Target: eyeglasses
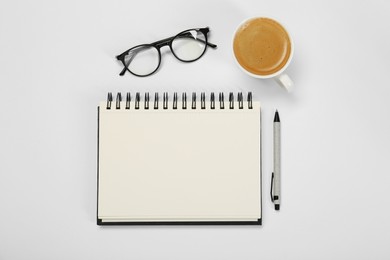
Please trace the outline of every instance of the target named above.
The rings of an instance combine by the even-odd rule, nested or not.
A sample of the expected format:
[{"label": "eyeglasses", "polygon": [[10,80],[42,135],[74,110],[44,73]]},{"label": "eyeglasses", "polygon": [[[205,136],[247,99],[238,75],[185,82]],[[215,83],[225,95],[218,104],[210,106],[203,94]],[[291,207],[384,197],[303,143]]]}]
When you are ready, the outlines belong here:
[{"label": "eyeglasses", "polygon": [[172,53],[177,59],[183,62],[192,62],[197,60],[203,56],[208,46],[216,49],[217,45],[208,42],[207,35],[209,31],[208,27],[205,28],[191,29],[181,32],[175,36],[171,37],[149,44],[144,44],[133,47],[119,55],[116,58],[123,63],[124,67],[119,75],[122,76],[128,71],[135,76],[143,77],[151,75],[157,71],[161,63],[161,54],[160,49],[165,46],[169,46]]}]

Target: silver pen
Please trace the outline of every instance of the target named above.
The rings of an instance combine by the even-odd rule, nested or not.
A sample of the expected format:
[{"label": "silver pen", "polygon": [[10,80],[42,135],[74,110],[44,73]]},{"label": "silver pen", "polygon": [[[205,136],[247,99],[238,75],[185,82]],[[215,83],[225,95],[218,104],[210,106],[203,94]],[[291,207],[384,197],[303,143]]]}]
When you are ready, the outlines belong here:
[{"label": "silver pen", "polygon": [[281,198],[280,193],[281,189],[280,176],[281,171],[280,170],[280,152],[281,154],[280,143],[281,138],[280,135],[280,120],[278,111],[276,110],[274,118],[273,129],[273,150],[274,154],[273,158],[274,162],[274,170],[272,174],[271,181],[271,200],[274,204],[275,206],[275,210],[279,210],[280,208],[280,202]]}]

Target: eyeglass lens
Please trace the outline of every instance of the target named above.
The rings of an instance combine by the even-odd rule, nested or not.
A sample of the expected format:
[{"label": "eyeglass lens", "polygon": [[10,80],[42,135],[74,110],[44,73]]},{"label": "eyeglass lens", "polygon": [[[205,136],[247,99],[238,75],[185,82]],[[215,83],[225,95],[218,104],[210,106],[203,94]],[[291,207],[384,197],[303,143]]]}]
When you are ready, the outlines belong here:
[{"label": "eyeglass lens", "polygon": [[183,61],[193,61],[199,58],[204,52],[206,48],[206,36],[202,32],[195,30],[191,30],[182,33],[176,36],[172,42],[172,50],[177,58]]},{"label": "eyeglass lens", "polygon": [[156,47],[144,45],[135,48],[129,51],[128,55],[125,56],[125,63],[128,69],[135,74],[140,75],[147,75],[153,72],[158,68],[160,61],[160,55]]}]

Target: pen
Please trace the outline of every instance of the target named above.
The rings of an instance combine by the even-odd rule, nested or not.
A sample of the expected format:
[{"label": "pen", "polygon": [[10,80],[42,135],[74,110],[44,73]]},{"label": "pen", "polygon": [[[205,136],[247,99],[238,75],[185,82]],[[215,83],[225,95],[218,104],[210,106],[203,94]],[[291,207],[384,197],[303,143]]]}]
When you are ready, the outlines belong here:
[{"label": "pen", "polygon": [[275,206],[275,210],[279,210],[280,208],[280,202],[281,198],[280,193],[280,159],[280,120],[278,111],[276,110],[274,118],[273,127],[273,150],[274,154],[273,158],[274,162],[274,168],[271,179],[271,200],[274,204]]}]

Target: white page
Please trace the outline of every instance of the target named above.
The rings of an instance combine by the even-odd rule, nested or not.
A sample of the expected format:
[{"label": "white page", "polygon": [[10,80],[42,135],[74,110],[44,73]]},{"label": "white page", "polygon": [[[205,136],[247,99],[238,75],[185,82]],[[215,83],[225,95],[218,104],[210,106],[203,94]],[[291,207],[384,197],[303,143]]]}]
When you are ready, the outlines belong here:
[{"label": "white page", "polygon": [[198,102],[196,110],[191,109],[188,102],[186,110],[182,110],[180,101],[177,110],[173,110],[171,101],[167,110],[162,109],[162,102],[157,110],[153,109],[152,101],[149,110],[143,110],[144,104],[140,101],[140,109],[135,111],[133,101],[130,110],[125,110],[125,102],[121,102],[121,109],[116,109],[113,102],[111,110],[106,110],[106,102],[102,102],[100,106],[99,131],[99,176],[98,219],[114,221],[179,221],[256,220],[261,218],[260,127],[260,104],[253,101],[253,109],[248,109],[245,101],[243,109],[238,109],[237,102],[234,109],[229,109],[226,101],[224,110],[218,109],[218,101],[215,110],[209,109],[210,103],[206,102],[207,109],[202,110]]}]

